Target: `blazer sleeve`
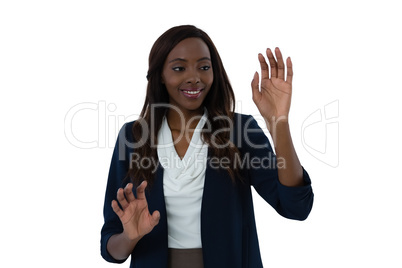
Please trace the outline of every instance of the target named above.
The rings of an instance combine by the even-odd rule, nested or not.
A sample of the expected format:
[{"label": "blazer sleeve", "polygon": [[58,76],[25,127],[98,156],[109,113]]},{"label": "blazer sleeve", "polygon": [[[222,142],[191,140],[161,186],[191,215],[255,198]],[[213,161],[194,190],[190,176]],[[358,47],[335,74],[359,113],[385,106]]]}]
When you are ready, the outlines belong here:
[{"label": "blazer sleeve", "polygon": [[126,123],[120,130],[113,153],[110,166],[105,196],[103,213],[104,215],[104,223],[101,232],[101,255],[106,261],[114,263],[122,263],[126,260],[116,260],[107,252],[107,245],[108,241],[111,236],[122,232],[123,228],[120,220],[111,207],[112,200],[116,199],[117,191],[119,188],[123,186],[123,182],[128,170],[129,153],[127,143],[129,135],[127,135],[130,129]]},{"label": "blazer sleeve", "polygon": [[243,158],[247,159],[248,166],[246,167],[249,180],[259,195],[265,200],[281,215],[287,218],[297,220],[305,220],[308,216],[312,208],[314,196],[311,185],[311,181],[309,175],[303,167],[303,174],[304,186],[298,187],[288,187],[281,184],[278,177],[278,169],[277,164],[279,164],[268,139],[253,117],[250,115],[243,128]]}]

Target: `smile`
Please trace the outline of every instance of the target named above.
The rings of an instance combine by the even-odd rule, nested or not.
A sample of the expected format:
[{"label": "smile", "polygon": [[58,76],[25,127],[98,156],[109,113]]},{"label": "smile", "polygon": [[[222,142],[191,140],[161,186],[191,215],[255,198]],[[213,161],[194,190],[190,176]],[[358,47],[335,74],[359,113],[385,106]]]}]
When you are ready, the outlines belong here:
[{"label": "smile", "polygon": [[193,95],[197,94],[202,90],[199,90],[195,91],[182,91],[187,94],[192,94]]},{"label": "smile", "polygon": [[191,90],[181,90],[181,91],[183,94],[185,96],[189,98],[190,98],[194,99],[199,97],[200,96],[203,89],[193,89]]}]

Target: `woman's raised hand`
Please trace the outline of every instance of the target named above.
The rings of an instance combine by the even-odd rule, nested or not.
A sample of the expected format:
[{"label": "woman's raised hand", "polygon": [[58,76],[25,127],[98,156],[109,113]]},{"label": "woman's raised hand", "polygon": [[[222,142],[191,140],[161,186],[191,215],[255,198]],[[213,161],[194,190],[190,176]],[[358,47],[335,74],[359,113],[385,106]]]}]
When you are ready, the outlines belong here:
[{"label": "woman's raised hand", "polygon": [[[281,52],[277,47],[275,51],[276,60],[271,50],[268,48],[266,52],[270,66],[271,72],[271,77],[269,72],[269,68],[264,56],[260,53],[258,56],[261,68],[261,87],[259,84],[259,76],[257,71],[255,74],[251,84],[253,100],[262,115],[268,122],[272,123],[279,120],[287,120],[290,108],[292,89],[292,82],[293,72],[291,59],[287,57],[286,66],[283,60]],[[285,78],[285,68],[287,72],[286,79]]]},{"label": "woman's raised hand", "polygon": [[[129,183],[124,189],[120,188],[117,193],[117,201],[115,200],[112,201],[112,207],[114,211],[120,219],[123,225],[124,230],[123,233],[131,240],[141,239],[145,235],[152,231],[154,227],[158,224],[160,217],[159,211],[154,211],[152,215],[149,212],[148,206],[145,194],[145,189],[147,186],[147,182],[143,181],[136,189],[137,193],[137,197],[136,199],[133,193],[133,184]],[[121,207],[121,209],[117,202],[118,201]]]}]

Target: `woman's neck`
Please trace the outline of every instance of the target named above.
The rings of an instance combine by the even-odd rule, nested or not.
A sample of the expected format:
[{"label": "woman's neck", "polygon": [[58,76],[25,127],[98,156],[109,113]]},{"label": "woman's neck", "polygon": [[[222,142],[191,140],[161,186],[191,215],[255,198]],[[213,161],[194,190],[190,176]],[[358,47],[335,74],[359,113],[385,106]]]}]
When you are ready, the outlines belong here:
[{"label": "woman's neck", "polygon": [[204,111],[203,107],[200,107],[200,109],[192,111],[188,111],[184,112],[180,110],[180,111],[173,109],[169,109],[167,113],[167,118],[168,124],[171,130],[184,130],[195,129],[199,121],[203,115]]}]

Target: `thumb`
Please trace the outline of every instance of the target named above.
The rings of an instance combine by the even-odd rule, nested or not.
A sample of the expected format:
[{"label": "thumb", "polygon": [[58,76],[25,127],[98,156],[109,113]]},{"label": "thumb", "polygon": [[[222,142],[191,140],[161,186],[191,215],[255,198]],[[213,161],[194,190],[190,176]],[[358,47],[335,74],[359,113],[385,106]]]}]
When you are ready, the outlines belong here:
[{"label": "thumb", "polygon": [[159,223],[160,217],[160,212],[157,210],[155,210],[151,216],[151,223],[153,227],[157,225]]},{"label": "thumb", "polygon": [[255,72],[254,76],[251,83],[252,93],[252,97],[254,102],[257,103],[259,99],[260,94],[259,87],[259,76],[258,72]]}]

